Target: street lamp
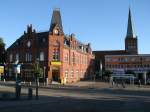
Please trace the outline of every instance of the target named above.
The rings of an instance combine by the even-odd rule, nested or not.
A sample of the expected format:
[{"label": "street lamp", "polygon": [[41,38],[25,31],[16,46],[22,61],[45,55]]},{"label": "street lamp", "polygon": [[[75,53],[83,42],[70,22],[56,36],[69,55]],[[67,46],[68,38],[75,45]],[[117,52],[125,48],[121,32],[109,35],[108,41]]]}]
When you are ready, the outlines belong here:
[{"label": "street lamp", "polygon": [[45,86],[45,74],[46,66],[44,66],[43,77],[43,81]]},{"label": "street lamp", "polygon": [[99,66],[100,68],[99,73],[102,80],[102,61],[100,59],[100,63]]},{"label": "street lamp", "polygon": [[16,81],[16,99],[19,99],[20,98],[21,86],[21,82],[18,82],[18,74],[20,74],[20,69],[21,65],[20,65],[18,60],[16,60],[16,62],[14,64],[14,69]]}]

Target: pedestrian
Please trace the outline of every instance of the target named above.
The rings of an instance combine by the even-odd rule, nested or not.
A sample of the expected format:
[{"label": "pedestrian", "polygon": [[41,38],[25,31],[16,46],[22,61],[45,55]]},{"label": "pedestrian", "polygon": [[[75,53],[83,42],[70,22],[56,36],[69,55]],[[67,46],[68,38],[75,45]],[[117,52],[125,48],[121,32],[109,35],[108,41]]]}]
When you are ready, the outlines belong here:
[{"label": "pedestrian", "polygon": [[125,83],[123,79],[122,80],[122,87],[125,88]]},{"label": "pedestrian", "polygon": [[112,88],[114,85],[113,77],[110,77],[110,84]]}]

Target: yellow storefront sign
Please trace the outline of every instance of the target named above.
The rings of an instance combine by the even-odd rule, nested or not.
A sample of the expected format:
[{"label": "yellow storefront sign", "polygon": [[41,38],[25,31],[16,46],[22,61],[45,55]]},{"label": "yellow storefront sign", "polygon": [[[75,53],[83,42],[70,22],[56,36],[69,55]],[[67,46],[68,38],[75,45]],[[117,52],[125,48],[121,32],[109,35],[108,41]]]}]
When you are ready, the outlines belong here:
[{"label": "yellow storefront sign", "polygon": [[60,66],[61,64],[61,62],[51,62],[51,65],[55,65]]},{"label": "yellow storefront sign", "polygon": [[0,66],[0,74],[3,73],[4,73],[4,66]]}]

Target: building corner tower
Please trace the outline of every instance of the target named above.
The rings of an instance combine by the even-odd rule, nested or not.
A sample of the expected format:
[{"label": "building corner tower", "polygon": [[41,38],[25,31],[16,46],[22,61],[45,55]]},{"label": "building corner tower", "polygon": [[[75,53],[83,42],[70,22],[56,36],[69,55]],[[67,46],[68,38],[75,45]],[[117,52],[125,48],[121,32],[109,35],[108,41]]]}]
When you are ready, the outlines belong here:
[{"label": "building corner tower", "polygon": [[60,82],[60,81],[62,78],[63,68],[62,70],[63,55],[64,39],[64,35],[62,22],[60,10],[58,9],[54,9],[53,12],[50,25],[48,41],[48,68],[49,68],[48,72],[48,76],[49,80],[52,80]]}]

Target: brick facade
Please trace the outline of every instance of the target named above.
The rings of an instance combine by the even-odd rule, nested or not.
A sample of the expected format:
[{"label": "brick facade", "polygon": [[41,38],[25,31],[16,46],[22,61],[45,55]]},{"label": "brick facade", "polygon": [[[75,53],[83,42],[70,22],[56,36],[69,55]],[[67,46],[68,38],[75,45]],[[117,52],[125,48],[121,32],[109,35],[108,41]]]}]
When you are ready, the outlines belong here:
[{"label": "brick facade", "polygon": [[13,76],[13,69],[12,67],[14,62],[17,60],[22,64],[21,70],[21,74],[20,74],[23,80],[33,80],[34,78],[33,72],[34,73],[33,65],[38,58],[40,65],[43,71],[42,78],[43,79],[48,78],[49,82],[53,80],[59,82],[63,80],[64,80],[68,83],[75,82],[85,78],[89,78],[92,77],[93,73],[93,62],[94,56],[92,55],[92,51],[90,45],[91,44],[84,44],[78,41],[75,36],[76,35],[72,34],[68,36],[64,34],[62,26],[60,13],[59,10],[54,10],[53,12],[50,30],[46,32],[39,32],[37,33],[33,28],[32,30],[32,25],[28,26],[27,28],[27,32],[25,31],[23,35],[12,44],[7,50],[8,75]]}]

